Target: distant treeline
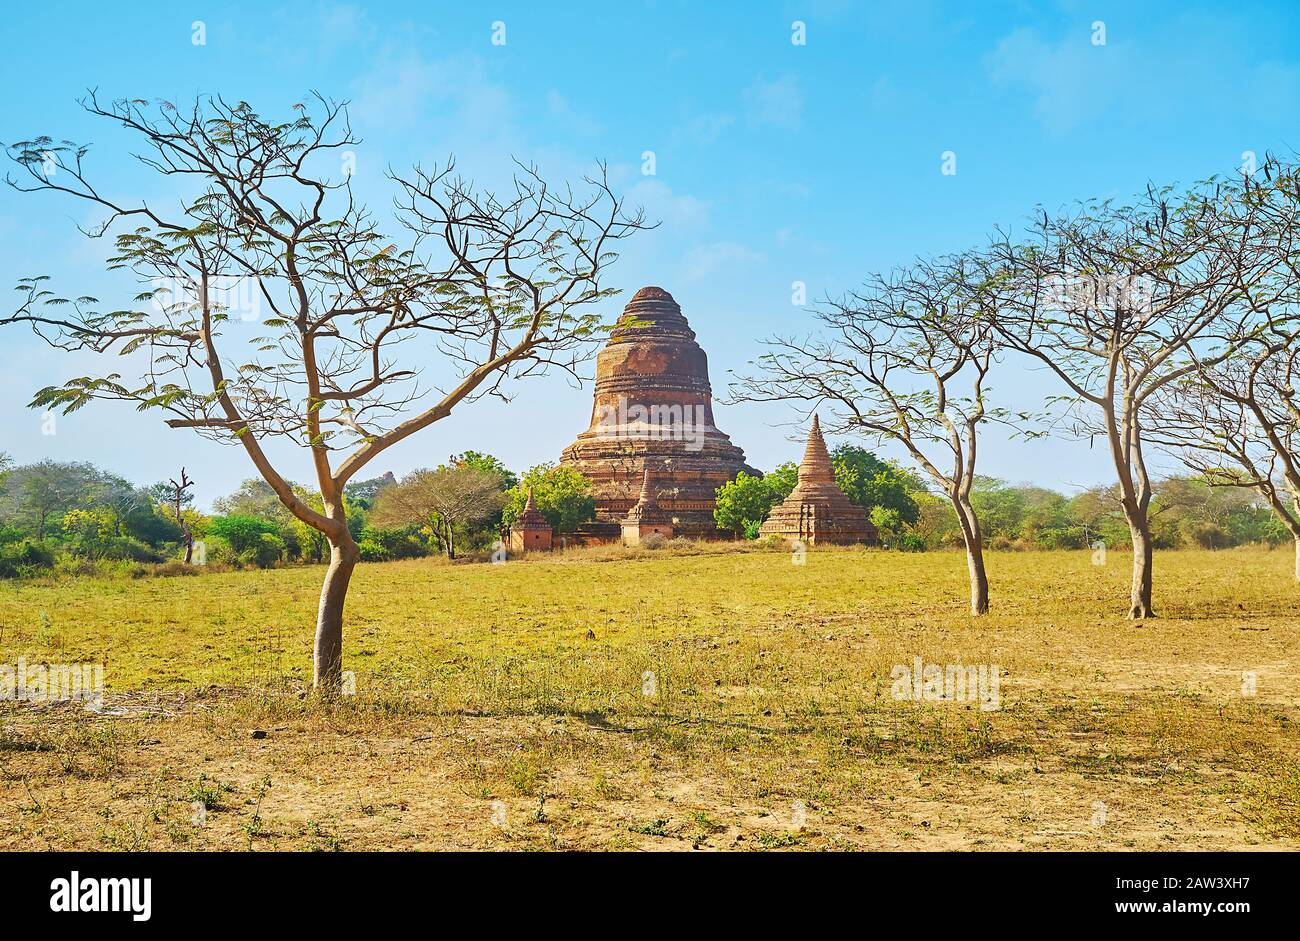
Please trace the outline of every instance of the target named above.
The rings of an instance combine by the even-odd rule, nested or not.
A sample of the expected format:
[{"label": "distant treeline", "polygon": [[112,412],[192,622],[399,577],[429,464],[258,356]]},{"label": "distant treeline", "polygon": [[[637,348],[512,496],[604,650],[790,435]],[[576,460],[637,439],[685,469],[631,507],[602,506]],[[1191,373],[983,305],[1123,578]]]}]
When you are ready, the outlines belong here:
[{"label": "distant treeline", "polygon": [[[140,486],[91,464],[46,462],[0,469],[0,578],[54,571],[67,574],[183,572],[188,543],[199,543],[199,562],[220,568],[325,562],[330,553],[320,532],[293,517],[265,481],[248,479],[235,492],[215,500],[211,515],[195,510],[188,478]],[[530,488],[539,507],[559,532],[593,517],[590,481],[570,469],[543,463],[518,476],[490,455],[466,452],[435,469],[415,471],[398,481],[391,474],[347,485],[347,524],[366,561],[488,552],[521,510]],[[971,492],[987,547],[994,549],[1053,549],[1128,546],[1129,532],[1114,487],[1097,487],[1070,497],[1045,488],[979,477]],[[929,491],[920,475],[849,444],[832,452],[838,481],[851,500],[867,509],[887,548],[915,551],[962,546],[961,532],[950,501]],[[1252,543],[1278,544],[1291,537],[1255,493],[1238,487],[1213,487],[1203,478],[1183,476],[1159,481],[1152,503],[1153,533],[1159,547],[1223,548]],[[754,539],[770,508],[789,494],[797,478],[797,466],[785,463],[761,478],[743,474],[719,490],[716,517],[721,533]],[[310,505],[319,505],[319,495],[295,484],[295,491]]]},{"label": "distant treeline", "polygon": [[[328,541],[317,529],[295,518],[269,485],[261,479],[246,479],[236,491],[214,501],[212,514],[195,509],[191,479],[184,474],[145,487],[89,463],[44,461],[15,467],[0,453],[0,578],[43,574],[132,574],[193,572],[198,564],[216,568],[268,567],[285,563],[319,563],[329,560]],[[588,480],[568,469],[544,463],[519,476],[491,456],[467,451],[437,468],[416,470],[399,481],[390,474],[347,484],[345,495],[347,525],[366,562],[489,550],[523,506],[531,486],[539,507],[557,528],[570,528],[594,515]],[[320,493],[293,483],[294,492],[310,507],[321,508]]]},{"label": "distant treeline", "polygon": [[[1046,488],[976,476],[970,499],[980,520],[985,547],[995,549],[1058,549],[1094,547],[1103,542],[1108,548],[1128,547],[1131,535],[1119,499],[1118,486],[1094,487],[1071,497]],[[851,501],[866,508],[886,547],[916,551],[964,545],[953,504],[946,496],[932,493],[921,475],[852,445],[841,445],[831,453],[837,481]],[[1255,543],[1274,545],[1292,540],[1290,534],[1257,493],[1239,487],[1211,486],[1203,476],[1172,476],[1156,483],[1151,508],[1153,537],[1158,548],[1195,547],[1215,549]],[[715,517],[721,529],[754,538],[771,508],[789,494],[797,480],[797,465],[783,464],[761,479],[743,474],[720,490]]]}]

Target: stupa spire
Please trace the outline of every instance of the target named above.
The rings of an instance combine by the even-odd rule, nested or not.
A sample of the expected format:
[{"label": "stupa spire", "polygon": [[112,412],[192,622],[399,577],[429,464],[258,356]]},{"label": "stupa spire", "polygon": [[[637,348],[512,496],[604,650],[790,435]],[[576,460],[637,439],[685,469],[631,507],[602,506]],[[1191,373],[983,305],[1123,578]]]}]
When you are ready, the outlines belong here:
[{"label": "stupa spire", "polygon": [[653,506],[655,502],[653,490],[651,484],[651,472],[648,466],[644,469],[642,485],[638,500],[638,505],[643,506]]},{"label": "stupa spire", "polygon": [[798,480],[812,483],[834,482],[834,470],[826,444],[820,428],[819,417],[815,412],[806,445],[804,456],[798,471]]}]

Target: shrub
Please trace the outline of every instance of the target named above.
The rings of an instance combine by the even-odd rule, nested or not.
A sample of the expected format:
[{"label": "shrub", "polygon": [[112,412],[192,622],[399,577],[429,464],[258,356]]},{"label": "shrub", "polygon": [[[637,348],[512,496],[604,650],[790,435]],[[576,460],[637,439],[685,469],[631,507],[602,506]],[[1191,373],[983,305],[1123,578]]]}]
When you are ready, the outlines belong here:
[{"label": "shrub", "polygon": [[418,535],[403,529],[367,527],[361,531],[359,545],[369,542],[385,554],[382,559],[364,559],[368,561],[381,561],[419,557],[429,554],[427,547]]},{"label": "shrub", "polygon": [[224,539],[237,555],[256,554],[261,551],[262,539],[267,535],[274,537],[279,553],[283,553],[285,544],[278,534],[278,527],[275,523],[258,517],[232,514],[227,516],[214,518],[209,525],[208,534]]},{"label": "shrub", "polygon": [[247,564],[251,564],[261,568],[269,568],[284,557],[285,549],[285,544],[279,536],[270,532],[263,532],[252,546],[243,552],[239,553],[239,560]]},{"label": "shrub", "polygon": [[203,539],[205,556],[207,565],[218,564],[237,566],[239,562],[238,555],[228,541],[220,536],[208,535]]},{"label": "shrub", "polygon": [[23,541],[0,546],[0,578],[11,578],[29,576],[54,565],[55,559],[53,551],[43,543],[32,540]]},{"label": "shrub", "polygon": [[667,546],[669,542],[668,538],[659,533],[652,533],[640,541],[641,547],[650,550],[656,550],[661,549]]},{"label": "shrub", "polygon": [[891,540],[891,547],[902,551],[917,552],[921,552],[926,550],[926,544],[924,538],[914,533],[908,532],[902,532]]},{"label": "shrub", "polygon": [[98,558],[113,561],[148,562],[161,562],[165,558],[145,543],[135,538],[127,536],[112,537],[102,540],[98,548]]},{"label": "shrub", "polygon": [[365,562],[381,562],[388,561],[394,557],[387,547],[372,539],[363,539],[358,545],[361,560]]},{"label": "shrub", "polygon": [[197,575],[200,571],[199,567],[187,564],[178,559],[171,559],[157,566],[153,569],[151,574],[162,577]]},{"label": "shrub", "polygon": [[1186,537],[1193,543],[1201,548],[1208,549],[1220,549],[1229,547],[1233,541],[1229,533],[1216,524],[1207,522],[1203,523],[1194,523],[1190,521],[1185,521],[1184,530]]}]

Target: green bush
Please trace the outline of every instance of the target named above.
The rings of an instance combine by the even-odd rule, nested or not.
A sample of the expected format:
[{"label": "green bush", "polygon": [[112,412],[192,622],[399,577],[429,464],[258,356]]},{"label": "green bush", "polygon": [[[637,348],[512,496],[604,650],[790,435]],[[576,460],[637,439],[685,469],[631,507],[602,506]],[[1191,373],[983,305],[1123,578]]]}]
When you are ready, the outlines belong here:
[{"label": "green bush", "polygon": [[923,537],[911,532],[903,532],[892,538],[890,545],[892,548],[903,551],[916,552],[921,552],[926,550],[926,543]]},{"label": "green bush", "polygon": [[391,552],[382,544],[372,539],[365,538],[358,545],[361,560],[365,562],[379,562],[388,561],[393,558]]},{"label": "green bush", "polygon": [[206,535],[203,540],[206,564],[221,563],[219,564],[238,565],[238,555],[228,541],[220,536],[212,535]]},{"label": "green bush", "polygon": [[381,561],[421,557],[429,554],[428,547],[419,536],[407,529],[368,527],[362,530],[358,541],[359,547],[367,543],[383,552],[383,558],[367,559],[363,550],[363,561]]},{"label": "green bush", "polygon": [[41,542],[29,540],[0,546],[0,578],[24,577],[36,574],[42,569],[48,569],[54,565],[55,559],[53,551]]},{"label": "green bush", "polygon": [[101,541],[98,547],[98,558],[113,561],[148,562],[160,562],[164,560],[164,556],[140,540],[129,536],[107,538]]},{"label": "green bush", "polygon": [[233,514],[212,519],[208,528],[208,534],[225,540],[237,556],[254,555],[266,550],[259,549],[263,538],[268,535],[274,537],[279,553],[283,553],[285,547],[284,542],[278,534],[279,529],[276,523],[259,517],[244,515]]},{"label": "green bush", "polygon": [[277,535],[270,532],[263,532],[251,547],[238,554],[239,561],[245,564],[250,564],[260,568],[269,568],[282,559],[285,553],[285,542]]}]

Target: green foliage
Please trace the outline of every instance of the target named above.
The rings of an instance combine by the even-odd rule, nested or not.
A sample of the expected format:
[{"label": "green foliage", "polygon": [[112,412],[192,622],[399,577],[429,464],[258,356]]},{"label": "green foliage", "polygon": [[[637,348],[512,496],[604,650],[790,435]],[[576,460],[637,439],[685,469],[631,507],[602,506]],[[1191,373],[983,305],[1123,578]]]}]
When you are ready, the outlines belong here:
[{"label": "green foliage", "polygon": [[466,451],[458,455],[453,456],[450,463],[454,466],[467,466],[495,474],[501,480],[501,489],[510,490],[519,484],[518,476],[493,455],[472,451]]},{"label": "green foliage", "polygon": [[507,492],[502,514],[502,524],[507,527],[517,519],[527,501],[528,491],[532,488],[537,507],[556,532],[571,532],[580,524],[595,519],[595,501],[591,493],[591,480],[572,468],[543,463],[526,471],[519,483]]},{"label": "green foliage", "polygon": [[163,544],[179,542],[183,537],[182,529],[173,521],[161,515],[152,508],[143,506],[132,509],[123,520],[123,529],[125,534],[151,546],[159,546]]},{"label": "green foliage", "polygon": [[212,518],[208,532],[225,541],[237,555],[241,556],[256,551],[261,544],[262,536],[274,536],[283,550],[284,542],[278,538],[278,528],[275,522],[259,517],[240,514]]},{"label": "green foliage", "polygon": [[741,471],[734,480],[722,485],[716,492],[714,518],[719,530],[752,539],[758,538],[758,529],[773,507],[785,499],[797,484],[798,467],[792,463],[784,463],[763,477],[753,476]]},{"label": "green foliage", "polygon": [[883,544],[891,547],[901,532],[902,526],[901,517],[897,509],[877,505],[871,508],[869,515],[870,520],[877,530]]},{"label": "green foliage", "polygon": [[390,486],[396,483],[393,474],[389,473],[380,477],[357,481],[351,481],[345,485],[344,492],[345,499],[350,507],[354,506],[361,510],[368,510],[372,509],[379,492],[385,487]]},{"label": "green foliage", "polygon": [[[265,481],[259,478],[251,478],[243,481],[240,487],[233,493],[213,500],[213,509],[219,514],[228,516],[253,517],[290,523],[292,516],[272,487]],[[304,488],[294,487],[296,491],[306,492]]]},{"label": "green foliage", "polygon": [[0,578],[13,578],[34,575],[41,569],[53,566],[55,559],[55,554],[49,547],[40,542],[32,540],[24,540],[20,542],[0,545]]},{"label": "green foliage", "polygon": [[363,559],[367,561],[379,561],[419,557],[429,554],[428,545],[419,535],[415,527],[401,528],[384,528],[368,526],[360,533],[359,548],[368,544],[375,555],[383,554],[383,559],[367,559],[363,550]]},{"label": "green foliage", "polygon": [[1001,538],[1008,540],[1018,538],[1027,512],[1027,501],[1024,489],[1009,487],[1002,481],[986,477],[977,476],[972,487],[971,504],[978,518],[986,540]]},{"label": "green foliage", "polygon": [[774,505],[781,502],[792,492],[798,481],[798,464],[791,462],[787,462],[777,466],[773,471],[763,477],[765,484],[772,496]]},{"label": "green foliage", "polygon": [[358,546],[361,560],[365,562],[381,562],[391,560],[393,556],[386,547],[372,539],[364,538],[359,541]]},{"label": "green foliage", "polygon": [[285,554],[286,546],[283,540],[275,533],[264,532],[259,535],[253,545],[245,552],[240,554],[241,561],[250,562],[260,568],[267,568],[282,560]]},{"label": "green foliage", "polygon": [[774,493],[764,478],[752,476],[742,471],[734,479],[717,488],[714,515],[716,526],[721,530],[757,539],[757,530],[775,503]]},{"label": "green foliage", "polygon": [[919,508],[912,494],[927,488],[916,474],[902,469],[893,463],[881,460],[869,451],[852,445],[842,444],[830,453],[837,483],[852,503],[870,510],[878,506],[894,511],[901,522],[913,524],[917,521]]}]

